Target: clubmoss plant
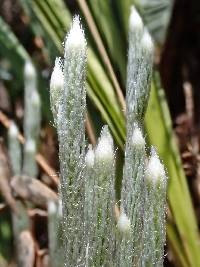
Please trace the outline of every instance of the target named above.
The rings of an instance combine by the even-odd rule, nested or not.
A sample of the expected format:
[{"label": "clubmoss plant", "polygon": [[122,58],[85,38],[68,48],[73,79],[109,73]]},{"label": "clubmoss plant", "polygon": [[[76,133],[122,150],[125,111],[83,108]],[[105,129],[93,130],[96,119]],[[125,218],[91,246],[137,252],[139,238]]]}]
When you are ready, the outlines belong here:
[{"label": "clubmoss plant", "polygon": [[127,74],[127,90],[126,94],[127,110],[127,135],[125,149],[125,160],[121,192],[120,212],[118,218],[115,218],[114,210],[115,206],[115,157],[113,141],[107,126],[104,126],[97,144],[94,149],[90,144],[85,154],[85,129],[84,125],[86,104],[85,78],[86,68],[86,43],[84,33],[81,27],[79,17],[76,16],[73,20],[71,28],[65,40],[64,60],[56,59],[55,66],[51,77],[50,88],[51,107],[58,133],[59,147],[62,204],[63,218],[64,266],[68,267],[83,266],[93,267],[106,266],[112,267],[151,266],[162,266],[165,240],[166,179],[164,168],[154,150],[152,150],[150,158],[148,162],[145,149],[146,145],[143,130],[144,115],[148,104],[153,61],[153,42],[148,32],[144,27],[141,19],[134,6],[131,10],[129,25],[129,44]]},{"label": "clubmoss plant", "polygon": [[[55,124],[57,125],[59,144],[60,167],[61,173],[61,189],[63,212],[63,223],[65,258],[65,266],[85,266],[84,235],[84,223],[83,219],[84,215],[84,209],[83,205],[84,199],[84,178],[85,136],[85,129],[84,125],[85,121],[86,92],[85,87],[86,59],[86,42],[83,30],[80,25],[79,18],[75,17],[73,21],[71,29],[65,40],[64,67],[64,87],[57,86],[55,81],[61,76],[62,68],[57,59],[53,72],[51,82],[51,103]],[[54,78],[55,77],[57,73],[58,77]]]}]

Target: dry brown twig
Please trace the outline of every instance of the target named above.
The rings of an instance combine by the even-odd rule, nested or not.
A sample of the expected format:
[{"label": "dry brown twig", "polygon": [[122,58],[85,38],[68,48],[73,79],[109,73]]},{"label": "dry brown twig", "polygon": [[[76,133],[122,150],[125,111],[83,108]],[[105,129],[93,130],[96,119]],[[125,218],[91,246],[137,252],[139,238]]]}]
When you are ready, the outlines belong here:
[{"label": "dry brown twig", "polygon": [[96,138],[94,133],[94,129],[93,129],[90,117],[88,111],[86,114],[86,130],[90,139],[91,144],[94,146],[96,143]]},{"label": "dry brown twig", "polygon": [[198,136],[195,131],[195,127],[194,112],[194,104],[193,93],[193,89],[191,83],[187,82],[186,81],[183,85],[184,93],[185,94],[186,110],[188,121],[191,138],[191,146],[192,152],[195,156],[198,154],[199,150]]}]

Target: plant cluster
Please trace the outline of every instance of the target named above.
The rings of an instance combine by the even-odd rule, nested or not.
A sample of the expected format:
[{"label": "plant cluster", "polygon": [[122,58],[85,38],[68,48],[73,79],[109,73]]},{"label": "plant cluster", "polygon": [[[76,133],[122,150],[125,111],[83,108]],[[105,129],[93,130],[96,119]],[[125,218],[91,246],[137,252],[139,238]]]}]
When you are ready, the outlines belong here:
[{"label": "plant cluster", "polygon": [[65,39],[64,59],[57,58],[50,82],[50,93],[51,107],[58,135],[59,145],[60,171],[60,187],[62,207],[62,226],[64,250],[64,266],[128,266],[163,266],[165,234],[166,190],[167,180],[164,168],[154,148],[152,147],[149,160],[146,154],[146,144],[143,132],[144,117],[148,102],[153,60],[153,44],[148,31],[144,28],[141,18],[132,6],[129,22],[129,42],[126,95],[126,132],[125,159],[121,191],[121,198],[119,211],[116,204],[115,189],[115,151],[112,137],[107,126],[103,127],[97,145],[93,148],[90,144],[86,152],[85,129],[86,99],[85,80],[86,76],[87,46],[83,29],[80,24],[79,16],[74,17],[71,28]]}]

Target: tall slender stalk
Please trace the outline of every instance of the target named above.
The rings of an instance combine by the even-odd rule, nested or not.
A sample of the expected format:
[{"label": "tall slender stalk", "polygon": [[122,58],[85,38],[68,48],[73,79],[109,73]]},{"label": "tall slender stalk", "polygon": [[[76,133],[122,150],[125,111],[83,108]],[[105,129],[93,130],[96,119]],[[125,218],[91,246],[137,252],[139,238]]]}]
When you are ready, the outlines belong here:
[{"label": "tall slender stalk", "polygon": [[148,102],[149,93],[151,82],[151,77],[153,58],[153,46],[151,38],[146,30],[143,26],[142,20],[134,7],[132,7],[129,22],[129,48],[128,55],[127,78],[127,91],[126,95],[127,109],[127,132],[125,152],[125,161],[122,184],[121,195],[121,213],[118,221],[119,229],[120,231],[122,225],[121,221],[123,217],[124,224],[130,221],[129,231],[125,233],[121,231],[122,232],[118,243],[118,248],[119,252],[118,257],[118,262],[119,266],[140,266],[142,261],[142,253],[144,242],[143,238],[144,222],[144,181],[145,159],[146,155],[145,150],[145,140],[142,131],[144,117]]},{"label": "tall slender stalk", "polygon": [[[85,152],[85,125],[84,127],[85,117],[86,94],[85,87],[86,57],[86,43],[83,30],[80,25],[79,17],[75,17],[72,24],[71,29],[65,40],[64,67],[64,88],[61,89],[62,95],[60,95],[58,103],[51,104],[54,115],[56,119],[59,143],[60,168],[61,172],[61,191],[63,210],[63,229],[64,237],[63,237],[65,252],[65,266],[84,266],[85,260],[83,241],[84,232],[83,213],[84,186],[83,181],[84,162]],[[51,93],[54,102],[56,96]],[[57,113],[54,112],[54,106],[56,106]],[[53,76],[55,74],[56,68],[54,68]],[[51,87],[51,91],[56,89]]]},{"label": "tall slender stalk", "polygon": [[[29,219],[25,205],[20,200],[16,200],[16,208],[18,212],[17,214],[13,213],[12,214],[13,232],[15,249],[18,266],[23,267],[25,267],[20,262],[21,251],[19,247],[19,243],[20,237],[23,231],[28,229],[29,227]],[[20,142],[19,143],[18,136],[19,132],[17,127],[15,123],[11,121],[11,123],[8,134],[8,139],[9,155],[12,174],[13,175],[20,175],[21,173],[22,161],[22,154]]]},{"label": "tall slender stalk", "polygon": [[145,175],[145,194],[144,217],[144,246],[142,258],[142,267],[151,266],[156,266],[158,267],[163,266],[164,257],[165,234],[166,230],[165,227],[166,205],[166,193],[167,179],[164,167],[160,161],[158,156],[154,148],[152,148],[150,158],[147,167]]},{"label": "tall slender stalk", "polygon": [[[114,159],[113,140],[110,134],[107,126],[104,126],[101,133],[95,152],[93,171],[94,181],[93,189],[92,190],[93,194],[93,198],[89,205],[93,205],[93,220],[89,222],[92,228],[92,236],[91,241],[88,248],[90,256],[88,266],[114,266],[115,250],[115,225],[114,208],[115,200],[114,177],[115,168]],[[90,177],[86,177],[87,180]]]},{"label": "tall slender stalk", "polygon": [[61,204],[53,201],[48,202],[48,228],[49,246],[50,266],[53,267],[63,267],[64,253],[62,241],[62,215],[61,208],[62,210]]},{"label": "tall slender stalk", "polygon": [[32,63],[28,61],[25,65],[24,70],[25,89],[24,90],[24,134],[25,138],[24,153],[23,169],[23,173],[29,176],[36,177],[38,173],[37,163],[35,159],[39,137],[41,118],[40,102],[40,98],[37,89],[37,77],[35,69]]}]

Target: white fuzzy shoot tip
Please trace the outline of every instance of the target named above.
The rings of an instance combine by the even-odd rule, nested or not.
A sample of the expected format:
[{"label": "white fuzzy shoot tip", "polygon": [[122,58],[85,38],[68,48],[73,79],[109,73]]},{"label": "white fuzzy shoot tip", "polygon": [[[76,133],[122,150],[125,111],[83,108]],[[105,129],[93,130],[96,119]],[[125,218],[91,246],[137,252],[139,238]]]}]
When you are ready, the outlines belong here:
[{"label": "white fuzzy shoot tip", "polygon": [[143,49],[143,51],[149,54],[149,53],[153,53],[154,46],[153,41],[147,29],[145,29],[141,40],[141,46]]},{"label": "white fuzzy shoot tip", "polygon": [[53,71],[51,76],[50,85],[50,90],[51,90],[55,91],[53,92],[60,91],[62,87],[63,89],[64,83],[64,77],[62,69],[62,62],[60,57],[57,57],[55,61],[55,63]]},{"label": "white fuzzy shoot tip", "polygon": [[31,153],[35,153],[36,151],[36,142],[32,139],[30,139],[26,141],[25,146],[25,151]]},{"label": "white fuzzy shoot tip", "polygon": [[94,157],[94,152],[91,145],[90,144],[87,152],[87,153],[85,157],[85,161],[86,165],[88,168],[92,168],[94,165],[94,159],[95,155]]},{"label": "white fuzzy shoot tip", "polygon": [[57,212],[57,206],[55,202],[51,200],[48,202],[48,213],[52,215],[55,215]]},{"label": "white fuzzy shoot tip", "polygon": [[15,138],[17,138],[19,131],[18,133],[18,129],[15,123],[13,122],[11,122],[9,129],[9,133],[10,137]]},{"label": "white fuzzy shoot tip", "polygon": [[66,41],[66,48],[75,48],[73,49],[84,47],[86,46],[86,42],[84,32],[81,26],[80,20],[79,16],[75,16],[73,19],[72,25],[68,35],[67,34]]},{"label": "white fuzzy shoot tip", "polygon": [[26,61],[24,68],[24,75],[25,77],[34,79],[36,76],[36,72],[34,67],[32,63],[30,62],[32,61]]},{"label": "white fuzzy shoot tip", "polygon": [[104,126],[103,130],[102,128],[101,136],[99,140],[98,144],[95,151],[95,156],[98,161],[102,161],[105,162],[109,161],[109,162],[113,160],[114,156],[113,149],[113,141],[111,136],[108,130],[108,127],[106,126]]},{"label": "white fuzzy shoot tip", "polygon": [[141,18],[139,14],[134,6],[131,7],[131,12],[129,20],[129,24],[130,30],[135,31],[142,32],[143,30],[143,23]]},{"label": "white fuzzy shoot tip", "polygon": [[163,181],[165,176],[165,172],[163,164],[161,163],[159,158],[154,148],[152,148],[151,151],[151,156],[148,163],[146,171],[146,176],[148,180],[154,182],[152,183],[156,184]]},{"label": "white fuzzy shoot tip", "polygon": [[125,234],[129,232],[130,230],[131,225],[130,220],[124,212],[121,212],[119,218],[118,217],[117,227],[119,231],[123,234]]},{"label": "white fuzzy shoot tip", "polygon": [[143,136],[142,132],[138,126],[136,126],[133,131],[132,138],[132,145],[135,147],[141,148],[139,147],[145,147],[145,140]]}]

